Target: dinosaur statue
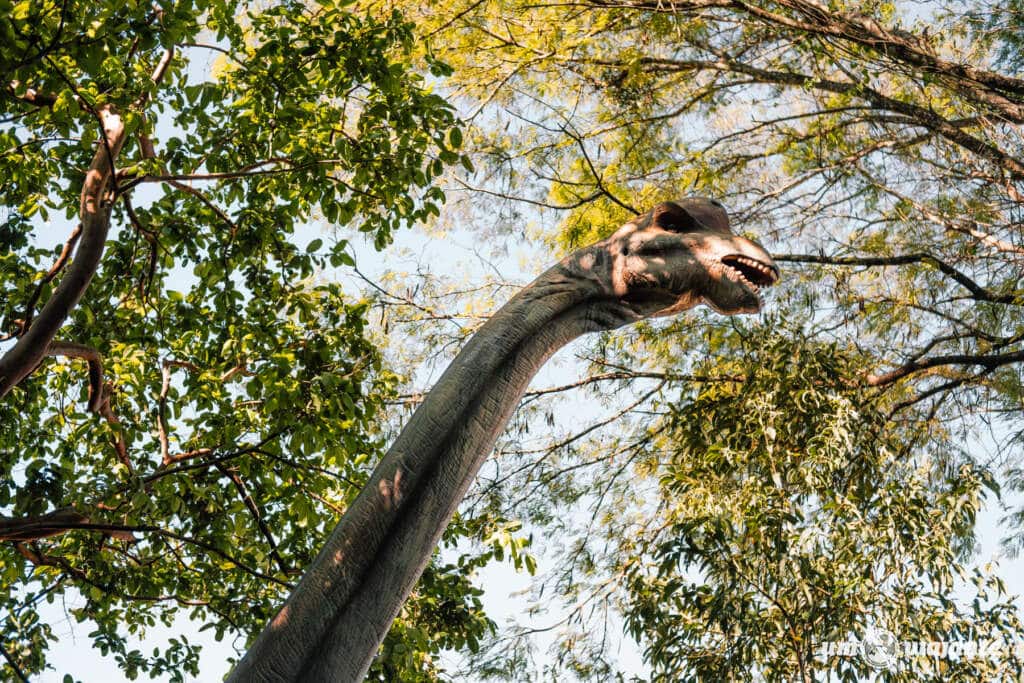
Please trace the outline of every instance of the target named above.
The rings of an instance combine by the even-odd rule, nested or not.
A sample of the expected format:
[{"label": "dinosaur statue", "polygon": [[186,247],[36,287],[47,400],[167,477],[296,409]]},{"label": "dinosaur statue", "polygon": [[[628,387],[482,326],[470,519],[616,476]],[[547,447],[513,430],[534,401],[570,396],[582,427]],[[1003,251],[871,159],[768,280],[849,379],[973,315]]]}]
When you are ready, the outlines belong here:
[{"label": "dinosaur statue", "polygon": [[692,198],[660,204],[625,224],[609,238],[571,254],[513,297],[472,337],[411,418],[279,612],[263,630],[228,679],[235,683],[256,681],[361,682],[388,629],[424,569],[442,533],[534,374],[555,351],[583,333],[612,329],[649,317],[671,315],[704,303],[724,315],[759,312],[762,304],[758,287],[775,284],[780,272],[767,252],[756,243],[732,234],[725,209],[715,200]]}]

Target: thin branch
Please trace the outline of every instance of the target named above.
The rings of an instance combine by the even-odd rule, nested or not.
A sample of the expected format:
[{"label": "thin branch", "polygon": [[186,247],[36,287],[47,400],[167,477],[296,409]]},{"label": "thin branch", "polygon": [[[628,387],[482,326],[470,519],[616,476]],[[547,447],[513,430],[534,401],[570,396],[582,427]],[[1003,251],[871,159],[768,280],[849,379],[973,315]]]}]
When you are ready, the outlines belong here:
[{"label": "thin branch", "polygon": [[232,236],[236,235],[239,230],[238,225],[218,206],[201,191],[180,181],[168,178],[166,182],[168,185],[197,198],[211,210],[228,228]]},{"label": "thin branch", "polygon": [[99,413],[104,399],[103,384],[103,370],[102,355],[94,348],[81,344],[56,340],[50,343],[46,356],[59,356],[86,360],[89,367],[89,389],[87,407],[90,412]]},{"label": "thin branch", "polygon": [[28,678],[11,655],[2,641],[0,641],[0,649],[5,659],[19,681],[26,683],[30,682]]},{"label": "thin branch", "polygon": [[113,387],[109,383],[104,385],[103,392],[103,399],[99,408],[99,414],[112,426],[114,433],[114,444],[115,450],[121,463],[127,468],[128,472],[134,474],[134,468],[128,455],[127,448],[127,444],[120,420],[113,411],[111,406],[111,402],[113,395]]},{"label": "thin branch", "polygon": [[210,453],[213,451],[207,448],[191,451],[174,456],[169,456],[169,443],[166,418],[166,403],[170,385],[170,372],[172,367],[181,367],[199,373],[201,368],[190,362],[171,359],[164,359],[161,364],[162,383],[158,401],[157,420],[158,434],[161,450],[161,462],[163,467],[178,461]]},{"label": "thin branch", "polygon": [[1023,305],[1024,301],[1017,294],[1000,294],[980,285],[960,271],[932,254],[922,252],[911,254],[872,257],[864,256],[847,257],[807,254],[781,254],[772,256],[776,261],[783,262],[875,267],[883,267],[922,263],[930,264],[968,290],[975,300],[1004,304]]},{"label": "thin branch", "polygon": [[[287,428],[271,433],[252,445],[235,450],[198,463],[191,463],[174,467],[168,467],[162,466],[151,474],[143,478],[142,484],[147,485],[159,479],[184,472],[202,469],[245,455],[258,452],[269,442],[287,433]],[[172,457],[171,463],[204,455],[213,454],[213,449],[203,448],[191,451],[178,457]],[[128,489],[127,485],[104,494],[104,498],[119,493],[123,493]]]},{"label": "thin branch", "polygon": [[82,231],[82,226],[80,222],[75,227],[65,243],[59,256],[44,277],[37,285],[25,308],[21,330],[21,334],[31,326],[37,304],[43,290],[66,265],[72,251],[77,243]]},{"label": "thin branch", "polygon": [[594,180],[596,188],[605,196],[614,203],[634,215],[639,215],[641,212],[634,207],[622,201],[617,197],[605,186],[602,174],[599,173],[590,157],[582,136],[570,130],[569,125],[563,125],[561,129],[563,133],[573,139],[577,144]]},{"label": "thin branch", "polygon": [[17,518],[0,516],[0,541],[6,541],[25,542],[62,534],[78,525],[90,522],[89,518],[70,507],[66,507],[41,515],[36,515]]},{"label": "thin branch", "polygon": [[619,60],[589,60],[592,64],[627,68],[636,64],[646,67],[648,71],[672,71],[694,72],[706,70],[741,73],[767,84],[787,85],[858,97],[868,102],[876,109],[896,112],[910,118],[913,125],[925,128],[997,165],[1015,179],[1024,179],[1024,161],[989,143],[964,131],[960,125],[943,117],[932,109],[907,101],[888,96],[862,82],[838,81],[820,78],[794,71],[783,71],[761,68],[731,58],[725,53],[718,51],[715,59],[678,60],[667,58],[646,57],[630,62]]},{"label": "thin branch", "polygon": [[231,481],[246,507],[250,513],[269,546],[271,553],[281,572],[286,575],[294,573],[281,556],[278,549],[278,545],[264,519],[261,512],[238,473],[222,463],[217,463],[216,468]]},{"label": "thin branch", "polygon": [[956,365],[960,366],[967,365],[979,366],[991,370],[1009,364],[1024,361],[1024,350],[999,354],[986,355],[982,354],[954,354],[929,357],[909,362],[889,372],[878,375],[871,374],[866,377],[867,384],[871,386],[884,386],[889,385],[911,374],[921,371],[940,367]]},{"label": "thin branch", "polygon": [[161,462],[164,466],[171,462],[169,451],[169,442],[167,430],[166,415],[166,403],[170,382],[170,367],[169,363],[166,359],[162,364],[161,372],[162,376],[162,383],[160,393],[158,397],[157,416],[158,438],[160,444],[161,456]]},{"label": "thin branch", "polygon": [[980,104],[989,106],[1008,120],[1018,123],[1024,121],[1024,107],[1019,100],[1024,94],[1024,80],[967,64],[948,61],[938,56],[926,39],[900,29],[889,29],[865,14],[850,12],[836,12],[815,0],[779,0],[778,5],[791,9],[804,19],[794,19],[743,0],[640,0],[628,1],[589,0],[591,6],[639,9],[655,12],[675,13],[692,12],[713,8],[736,10],[749,14],[766,23],[818,36],[834,38],[865,47],[888,59],[906,64],[942,79],[952,89]]},{"label": "thin branch", "polygon": [[[123,525],[83,522],[67,524],[64,531],[69,531],[75,529],[101,531],[110,534],[118,532],[126,533],[154,534],[199,547],[230,562],[250,575],[287,588],[293,588],[291,583],[259,571],[243,562],[229,553],[208,542],[153,525]],[[56,561],[63,567],[73,572],[75,576],[94,585],[81,570],[72,568],[61,558],[57,558],[36,553],[42,559],[43,563],[50,563],[45,560]]]},{"label": "thin branch", "polygon": [[49,344],[46,355],[51,356],[61,356],[86,360],[89,367],[89,379],[88,410],[101,416],[110,424],[115,433],[113,445],[119,460],[131,472],[135,471],[128,456],[127,445],[120,422],[110,405],[113,395],[112,385],[104,382],[102,355],[94,348],[78,343],[63,341],[54,341]]},{"label": "thin branch", "polygon": [[744,382],[745,378],[741,376],[718,376],[666,373],[643,371],[630,371],[626,372],[614,372],[601,374],[588,377],[573,383],[526,392],[523,397],[533,397],[553,393],[561,392],[599,382],[621,380],[631,380],[640,378],[661,380],[667,382],[673,381],[684,382],[706,383],[723,382]]}]

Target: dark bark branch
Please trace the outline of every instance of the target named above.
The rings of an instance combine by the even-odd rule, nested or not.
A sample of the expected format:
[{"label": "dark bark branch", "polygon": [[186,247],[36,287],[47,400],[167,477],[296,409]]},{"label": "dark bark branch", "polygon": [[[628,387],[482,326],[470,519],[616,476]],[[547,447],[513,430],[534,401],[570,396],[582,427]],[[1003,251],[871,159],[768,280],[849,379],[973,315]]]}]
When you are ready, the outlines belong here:
[{"label": "dark bark branch", "polygon": [[949,392],[969,382],[976,382],[982,379],[994,371],[995,367],[989,367],[976,374],[958,377],[924,391],[911,398],[896,404],[889,413],[887,419],[891,420],[896,414],[933,396],[941,394],[938,403],[942,402],[949,396]]},{"label": "dark bark branch", "polygon": [[[176,540],[202,549],[230,562],[250,575],[287,588],[293,587],[290,583],[256,570],[229,553],[222,550],[210,543],[156,526],[148,525],[124,525],[93,523],[85,521],[76,523],[68,522],[58,534],[75,529],[99,531],[109,534],[120,533],[130,533],[153,534]],[[61,566],[72,572],[75,577],[86,581],[93,585],[81,570],[72,568],[62,559],[38,553],[19,544],[19,548],[24,556],[26,551],[35,554],[43,564],[50,564],[55,560]]]},{"label": "dark bark branch", "polygon": [[[1012,101],[1004,95],[1009,94],[1017,98],[1024,96],[1024,80],[965,64],[950,62],[939,57],[925,40],[911,33],[884,27],[871,17],[853,13],[836,13],[814,0],[779,0],[779,4],[792,9],[810,21],[797,28],[805,31],[851,41],[874,50],[889,58],[946,78],[957,91],[993,108],[1008,119],[1017,123],[1024,121],[1024,109],[1019,101]],[[759,17],[771,21],[778,21],[778,15],[738,0],[737,4]]]},{"label": "dark bark branch", "polygon": [[635,409],[664,388],[668,380],[662,380],[652,389],[645,393],[636,400],[615,413],[597,422],[593,423],[580,431],[565,438],[554,444],[538,449],[525,449],[516,451],[517,455],[542,454],[549,455],[576,442],[591,433],[615,422]]},{"label": "dark bark branch", "polygon": [[1014,123],[1024,122],[1024,80],[966,64],[953,62],[940,58],[923,38],[903,30],[886,28],[869,16],[855,13],[838,13],[813,0],[778,0],[777,4],[793,11],[803,19],[795,19],[742,0],[670,0],[666,3],[659,0],[591,0],[590,5],[601,7],[618,7],[665,13],[688,13],[711,8],[719,8],[743,12],[769,24],[825,38],[833,38],[865,47],[892,60],[940,77],[949,87],[977,103],[989,107],[1003,117]]},{"label": "dark bark branch", "polygon": [[[763,83],[811,88],[839,94],[848,94],[860,97],[877,109],[896,112],[912,119],[912,124],[929,130],[997,165],[1015,179],[1024,179],[1024,161],[964,131],[959,123],[946,119],[930,109],[919,105],[890,97],[862,83],[838,81],[820,78],[797,72],[764,69],[730,58],[724,54],[713,60],[679,60],[664,58],[641,58],[635,62],[647,66],[653,71],[689,71],[708,70],[741,73],[752,77]],[[593,64],[627,68],[632,63],[620,60],[588,60]]]},{"label": "dark bark branch", "polygon": [[[285,434],[288,430],[281,430],[266,436],[255,444],[217,456],[209,460],[170,467],[162,466],[151,474],[143,478],[143,484],[147,485],[159,479],[179,473],[206,468],[241,456],[260,451],[267,443]],[[172,456],[170,464],[205,455],[212,455],[215,450],[208,448],[200,448],[176,456]],[[115,493],[122,493],[128,489],[122,488],[110,492],[108,496]]]},{"label": "dark bark branch", "polygon": [[0,642],[0,651],[18,680],[24,683],[29,683],[29,679],[19,666],[7,649],[4,643]]},{"label": "dark bark branch", "polygon": [[1009,364],[1024,361],[1024,350],[999,354],[955,354],[929,357],[909,362],[891,371],[878,375],[871,374],[866,377],[867,384],[871,386],[886,386],[919,371],[946,366],[978,366],[990,370]]},{"label": "dark bark branch", "polygon": [[594,183],[597,190],[604,196],[614,203],[632,214],[637,215],[642,213],[634,207],[624,202],[614,195],[605,185],[603,180],[603,176],[597,169],[591,159],[582,136],[570,130],[569,125],[563,125],[561,129],[563,133],[573,139],[577,144],[590,172],[594,179]]},{"label": "dark bark branch", "polygon": [[250,513],[269,546],[271,554],[277,564],[279,569],[283,574],[288,575],[293,573],[279,553],[278,545],[265,521],[261,512],[238,473],[222,463],[217,463],[216,468],[231,481],[247,509]]},{"label": "dark bark branch", "polygon": [[741,376],[717,376],[665,373],[641,371],[619,371],[599,374],[588,377],[573,383],[526,392],[523,396],[529,398],[548,394],[557,393],[605,381],[644,379],[655,379],[667,382],[672,381],[701,383],[708,382],[742,382],[746,379]]},{"label": "dark bark branch", "polygon": [[471,185],[461,178],[456,176],[452,179],[467,190],[476,193],[481,193],[507,200],[523,203],[554,210],[571,210],[592,202],[604,194],[599,190],[568,204],[559,205],[546,202],[504,193],[477,186]]},{"label": "dark bark branch", "polygon": [[916,263],[928,263],[967,289],[975,300],[1002,304],[1019,305],[1023,303],[1017,294],[1000,294],[980,285],[963,273],[939,258],[927,253],[917,253],[884,257],[843,257],[807,254],[783,254],[774,256],[776,261],[784,262],[875,267],[883,267],[904,265]]},{"label": "dark bark branch", "polygon": [[99,413],[108,423],[113,428],[114,434],[114,442],[113,444],[119,460],[127,469],[129,473],[134,473],[134,468],[128,455],[127,448],[127,443],[119,419],[113,411],[110,403],[113,395],[112,386],[109,384],[105,384],[103,390],[103,398],[99,408]]},{"label": "dark bark branch", "polygon": [[[132,179],[128,185],[153,182],[170,182],[174,181],[183,182],[229,180],[257,176],[290,173],[306,170],[320,166],[334,166],[343,162],[339,159],[325,159],[298,163],[290,158],[280,157],[262,160],[244,167],[236,171],[209,173],[175,174],[149,174]],[[265,168],[268,166],[277,166],[274,168]]]},{"label": "dark bark branch", "polygon": [[133,473],[134,469],[128,456],[126,440],[120,426],[120,422],[110,404],[113,394],[111,385],[104,383],[102,356],[97,350],[83,344],[61,341],[52,341],[45,355],[54,356],[61,356],[86,360],[89,367],[89,381],[88,410],[101,416],[111,425],[115,433],[113,445],[119,461],[127,467],[129,472]]},{"label": "dark bark branch", "polygon": [[228,228],[232,236],[236,235],[238,231],[238,226],[228,215],[201,191],[191,186],[179,181],[171,179],[166,179],[167,184],[185,193],[195,197],[210,209]]},{"label": "dark bark branch", "polygon": [[0,541],[6,541],[25,542],[62,534],[78,525],[88,523],[88,517],[71,508],[63,508],[41,515],[29,516],[20,518],[0,517]]},{"label": "dark bark branch", "polygon": [[103,371],[102,356],[98,351],[85,345],[55,340],[50,343],[47,355],[81,359],[86,360],[89,367],[89,389],[87,406],[89,411],[95,413],[100,413],[104,397]]}]

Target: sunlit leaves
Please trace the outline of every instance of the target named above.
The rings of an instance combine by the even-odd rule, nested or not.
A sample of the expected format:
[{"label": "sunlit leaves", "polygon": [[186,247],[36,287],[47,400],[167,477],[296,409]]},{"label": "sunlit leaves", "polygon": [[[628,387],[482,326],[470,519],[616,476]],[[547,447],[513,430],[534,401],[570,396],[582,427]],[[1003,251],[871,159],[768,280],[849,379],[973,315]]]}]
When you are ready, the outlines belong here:
[{"label": "sunlit leaves", "polygon": [[[920,450],[928,435],[897,427],[849,379],[856,364],[837,346],[789,340],[772,334],[756,337],[757,356],[743,354],[737,362],[710,362],[719,374],[742,377],[741,381],[707,384],[673,409],[663,445],[671,454],[658,465],[663,500],[658,522],[636,544],[642,555],[623,564],[630,577],[627,617],[632,633],[644,643],[656,675],[666,680],[750,680],[801,677],[829,670],[841,676],[868,676],[869,664],[855,658],[820,658],[816,653],[821,642],[863,635],[873,628],[885,628],[904,640],[943,640],[952,630],[974,639],[1013,637],[1021,629],[1018,620],[1003,621],[1003,613],[1013,614],[1012,602],[996,590],[984,612],[952,611],[947,598],[966,571],[961,563],[972,549],[975,514],[995,488],[990,471],[942,451],[942,443],[932,438],[925,453]],[[995,680],[1020,668],[1020,662],[963,661],[945,672],[924,660],[902,673],[884,672],[883,680],[951,680]],[[739,349],[753,351],[748,341]]]}]

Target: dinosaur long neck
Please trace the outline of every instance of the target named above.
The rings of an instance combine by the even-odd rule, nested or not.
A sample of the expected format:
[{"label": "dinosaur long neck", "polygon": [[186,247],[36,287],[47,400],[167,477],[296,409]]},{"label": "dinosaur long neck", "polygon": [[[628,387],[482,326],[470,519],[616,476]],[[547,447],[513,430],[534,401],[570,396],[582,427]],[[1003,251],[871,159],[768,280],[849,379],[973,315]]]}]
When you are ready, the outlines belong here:
[{"label": "dinosaur long neck", "polygon": [[421,404],[350,507],[282,609],[253,644],[232,674],[230,681],[361,681],[391,624],[427,564],[445,528],[533,376],[554,352],[583,333],[619,327],[641,317],[609,296],[598,274],[608,269],[599,250],[591,256],[554,266],[511,300],[474,335]]}]

